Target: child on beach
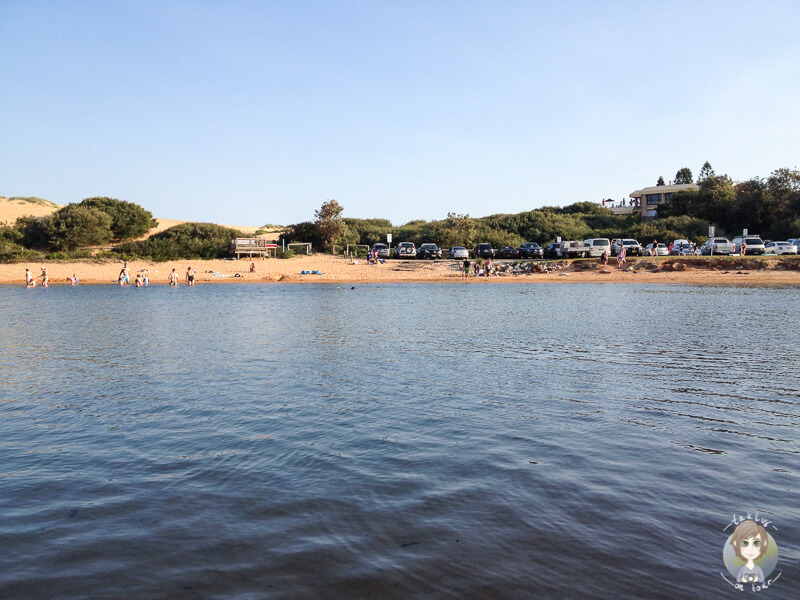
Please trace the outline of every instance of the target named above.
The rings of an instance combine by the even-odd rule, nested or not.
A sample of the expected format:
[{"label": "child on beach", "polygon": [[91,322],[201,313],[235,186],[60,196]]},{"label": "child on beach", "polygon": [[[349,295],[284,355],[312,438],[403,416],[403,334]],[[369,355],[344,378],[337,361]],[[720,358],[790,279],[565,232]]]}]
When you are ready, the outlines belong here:
[{"label": "child on beach", "polygon": [[627,261],[625,260],[626,254],[626,247],[622,246],[617,256],[618,266],[619,269],[622,269],[622,265]]}]

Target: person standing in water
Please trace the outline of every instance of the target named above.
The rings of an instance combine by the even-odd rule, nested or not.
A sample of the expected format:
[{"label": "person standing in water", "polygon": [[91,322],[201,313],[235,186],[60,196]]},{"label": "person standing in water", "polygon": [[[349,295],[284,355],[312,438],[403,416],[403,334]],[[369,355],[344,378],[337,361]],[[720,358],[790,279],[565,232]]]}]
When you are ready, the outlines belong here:
[{"label": "person standing in water", "polygon": [[173,268],[171,273],[169,274],[168,278],[170,286],[178,286],[178,276],[174,268]]},{"label": "person standing in water", "polygon": [[192,269],[191,266],[189,266],[186,273],[187,285],[191,287],[195,285],[195,273]]},{"label": "person standing in water", "polygon": [[41,271],[42,287],[48,287],[49,278],[47,274],[45,266],[41,266]]},{"label": "person standing in water", "polygon": [[31,288],[31,287],[35,287],[35,279],[32,274],[29,268],[25,268],[25,273],[26,287]]}]

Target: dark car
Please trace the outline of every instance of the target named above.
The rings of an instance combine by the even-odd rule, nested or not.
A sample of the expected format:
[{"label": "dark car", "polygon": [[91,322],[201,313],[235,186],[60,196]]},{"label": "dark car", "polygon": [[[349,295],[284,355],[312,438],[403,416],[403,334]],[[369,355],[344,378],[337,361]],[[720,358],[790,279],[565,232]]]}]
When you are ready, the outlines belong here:
[{"label": "dark car", "polygon": [[442,259],[442,250],[438,248],[437,244],[429,243],[423,243],[417,250],[416,255],[417,259]]},{"label": "dark car", "polygon": [[474,251],[474,258],[494,258],[494,251],[490,243],[479,243],[476,247]]},{"label": "dark car", "polygon": [[543,258],[543,250],[539,244],[535,242],[524,242],[518,249],[518,254],[519,258]]},{"label": "dark car", "polygon": [[496,251],[494,256],[497,258],[506,259],[518,258],[518,252],[515,248],[508,246],[500,248],[498,251]]},{"label": "dark car", "polygon": [[560,247],[560,243],[549,243],[545,248],[543,252],[543,257],[551,259],[559,258],[558,249]]}]

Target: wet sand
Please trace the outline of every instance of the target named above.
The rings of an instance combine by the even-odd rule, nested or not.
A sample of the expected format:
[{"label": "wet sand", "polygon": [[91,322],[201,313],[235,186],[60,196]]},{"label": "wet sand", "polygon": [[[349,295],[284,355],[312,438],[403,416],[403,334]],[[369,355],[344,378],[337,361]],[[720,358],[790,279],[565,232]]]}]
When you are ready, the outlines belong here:
[{"label": "wet sand", "polygon": [[[619,270],[614,263],[605,267],[584,261],[571,261],[563,268],[552,273],[511,274],[463,280],[458,261],[389,260],[384,264],[369,265],[362,259],[357,261],[328,255],[311,255],[289,259],[221,260],[184,260],[159,263],[139,260],[128,263],[132,280],[137,272],[148,272],[151,284],[166,284],[169,273],[174,267],[182,285],[186,284],[186,272],[189,267],[196,271],[198,284],[256,282],[325,283],[453,282],[484,285],[506,283],[654,283],[735,286],[750,285],[800,285],[800,270],[779,268],[783,259],[767,259],[768,268],[748,268],[734,260],[724,267],[713,269],[691,266],[682,271],[650,270],[643,268]],[[0,284],[24,284],[26,266],[38,277],[44,264],[47,269],[50,285],[69,285],[66,278],[76,274],[82,284],[115,284],[124,262],[112,260],[83,260],[29,263],[0,264]],[[671,258],[631,260],[627,266],[641,267],[645,262],[670,268]],[[255,263],[255,273],[249,272],[250,262]],[[317,270],[321,274],[301,274]]]}]

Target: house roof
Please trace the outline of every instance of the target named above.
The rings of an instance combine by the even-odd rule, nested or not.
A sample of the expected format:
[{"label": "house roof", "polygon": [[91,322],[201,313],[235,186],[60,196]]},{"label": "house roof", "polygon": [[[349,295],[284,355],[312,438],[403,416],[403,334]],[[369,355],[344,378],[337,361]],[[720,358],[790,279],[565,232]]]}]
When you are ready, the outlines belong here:
[{"label": "house roof", "polygon": [[685,190],[699,190],[698,186],[694,184],[674,184],[670,185],[663,185],[643,188],[630,193],[629,196],[633,198],[641,197],[648,194],[663,193],[672,193]]}]

